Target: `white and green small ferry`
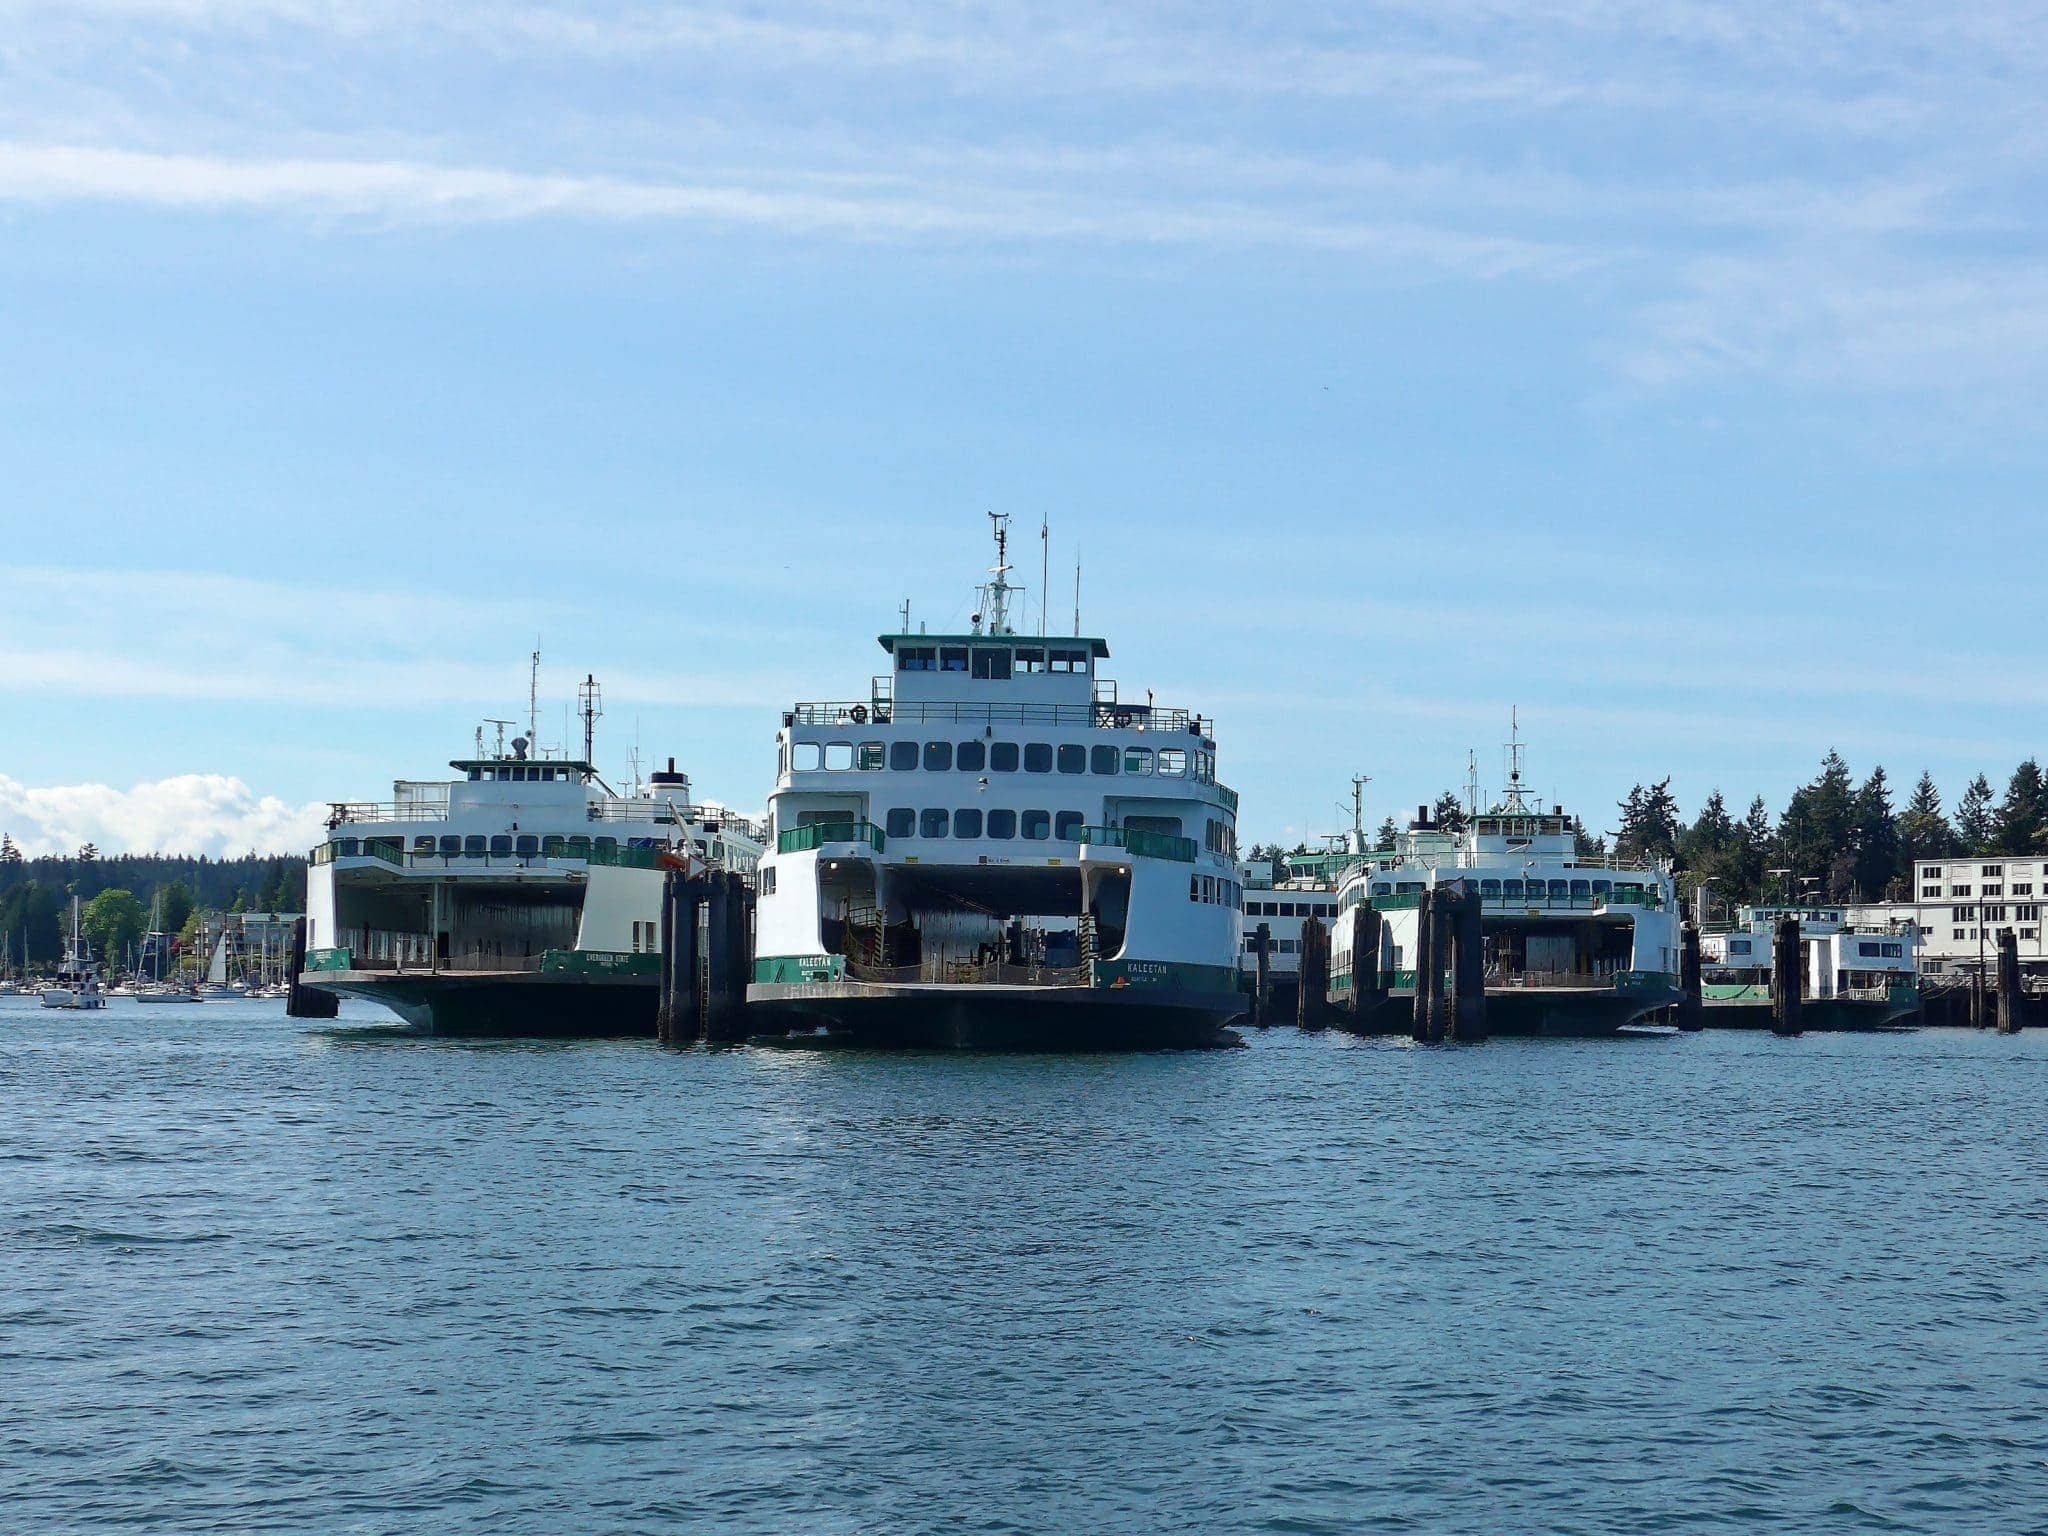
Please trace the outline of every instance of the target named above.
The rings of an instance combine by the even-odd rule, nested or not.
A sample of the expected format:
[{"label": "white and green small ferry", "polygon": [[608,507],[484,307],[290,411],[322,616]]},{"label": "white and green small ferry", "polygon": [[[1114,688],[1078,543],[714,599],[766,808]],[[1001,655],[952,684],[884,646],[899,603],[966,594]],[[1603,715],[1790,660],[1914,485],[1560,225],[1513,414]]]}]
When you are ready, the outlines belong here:
[{"label": "white and green small ferry", "polygon": [[1768,1029],[1774,1025],[1772,986],[1775,928],[1787,916],[1799,922],[1802,965],[1800,1019],[1804,1030],[1845,1032],[1908,1028],[1917,1022],[1921,1008],[1919,981],[1920,929],[1910,921],[1879,926],[1854,923],[1842,906],[1740,906],[1733,926],[1701,935],[1703,1023],[1708,1027]]},{"label": "white and green small ferry", "polygon": [[333,804],[324,841],[311,851],[307,879],[307,953],[302,983],[382,1004],[424,1031],[441,1035],[653,1035],[660,977],[660,904],[666,870],[729,869],[751,876],[764,847],[761,829],[734,811],[693,802],[689,777],[670,764],[625,795],[611,791],[590,760],[590,713],[586,705],[584,757],[534,757],[524,736],[484,753],[452,761],[453,781],[397,781],[389,802]]},{"label": "white and green small ferry", "polygon": [[1018,633],[1012,625],[1005,521],[996,518],[997,561],[974,621],[961,633],[898,632],[878,637],[888,667],[857,700],[799,703],[783,715],[770,820],[773,847],[760,866],[752,1006],[765,1028],[822,1029],[852,1042],[910,1046],[1070,1050],[1208,1046],[1232,1040],[1223,1027],[1244,1008],[1235,965],[1241,900],[1236,857],[1237,796],[1216,778],[1217,746],[1209,720],[1188,710],[1125,699],[1101,669],[1110,651],[1103,638]]},{"label": "white and green small ferry", "polygon": [[[1343,877],[1332,944],[1331,997],[1340,1010],[1332,1022],[1370,1032],[1409,1032],[1416,986],[1417,910],[1422,892],[1454,880],[1476,884],[1481,894],[1488,1032],[1497,1035],[1595,1036],[1613,1033],[1679,1002],[1680,917],[1672,869],[1664,861],[1623,859],[1580,850],[1576,821],[1559,804],[1547,810],[1530,804],[1516,769],[1502,801],[1471,815],[1463,829],[1447,829],[1423,806],[1390,850],[1377,850]],[[1377,970],[1379,1002],[1359,1011],[1352,997],[1354,910],[1367,901],[1380,916],[1378,952],[1363,961]]]}]

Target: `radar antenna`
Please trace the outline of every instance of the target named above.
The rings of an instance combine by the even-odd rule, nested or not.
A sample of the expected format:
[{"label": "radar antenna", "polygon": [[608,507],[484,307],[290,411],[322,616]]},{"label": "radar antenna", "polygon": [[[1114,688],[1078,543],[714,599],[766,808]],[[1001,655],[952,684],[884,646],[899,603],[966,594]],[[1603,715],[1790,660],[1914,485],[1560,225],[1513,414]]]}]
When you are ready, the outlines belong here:
[{"label": "radar antenna", "polygon": [[1504,747],[1508,783],[1503,810],[1511,814],[1526,815],[1531,814],[1522,783],[1522,765],[1524,748],[1519,739],[1518,710],[1517,706],[1511,709],[1511,742]]},{"label": "radar antenna", "polygon": [[[502,760],[506,754],[506,730],[517,723],[511,720],[486,717],[484,724],[496,727],[494,756]],[[482,738],[480,729],[478,738]]]},{"label": "radar antenna", "polygon": [[982,613],[976,616],[976,633],[981,632],[981,621],[985,618],[987,634],[1004,636],[1013,632],[1009,620],[1009,602],[1012,593],[1023,590],[1012,586],[1007,579],[1012,567],[1007,558],[1007,543],[1010,515],[988,511],[996,544],[996,561],[991,570],[991,581],[982,588]]}]

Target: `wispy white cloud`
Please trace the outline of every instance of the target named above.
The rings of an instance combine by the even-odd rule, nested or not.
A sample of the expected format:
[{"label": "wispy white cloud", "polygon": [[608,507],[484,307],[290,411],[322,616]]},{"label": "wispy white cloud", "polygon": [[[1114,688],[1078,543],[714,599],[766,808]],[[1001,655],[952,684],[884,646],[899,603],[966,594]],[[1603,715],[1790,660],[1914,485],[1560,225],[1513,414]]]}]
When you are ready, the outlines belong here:
[{"label": "wispy white cloud", "polygon": [[67,854],[90,842],[105,852],[171,852],[215,856],[302,851],[318,838],[325,807],[316,803],[292,805],[276,797],[256,794],[242,779],[215,773],[190,773],[135,784],[126,790],[95,783],[32,787],[0,774],[0,826],[26,854]]}]

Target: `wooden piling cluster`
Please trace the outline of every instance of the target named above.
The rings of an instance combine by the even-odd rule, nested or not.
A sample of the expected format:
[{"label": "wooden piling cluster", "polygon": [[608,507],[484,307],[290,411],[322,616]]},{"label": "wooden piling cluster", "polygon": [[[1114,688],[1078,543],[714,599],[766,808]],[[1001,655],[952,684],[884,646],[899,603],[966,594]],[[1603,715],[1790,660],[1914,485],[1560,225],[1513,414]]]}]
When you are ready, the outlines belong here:
[{"label": "wooden piling cluster", "polygon": [[1773,1032],[1781,1036],[1793,1036],[1802,1033],[1802,1007],[1805,970],[1805,957],[1799,918],[1783,917],[1778,920],[1774,933],[1772,975],[1771,979]]},{"label": "wooden piling cluster", "polygon": [[1385,993],[1379,963],[1383,919],[1368,901],[1363,901],[1354,909],[1351,960],[1351,994],[1353,1015],[1362,1028],[1371,1021],[1384,1001]]},{"label": "wooden piling cluster", "polygon": [[1412,1038],[1432,1045],[1446,1040],[1468,1042],[1484,1041],[1487,1034],[1481,894],[1475,882],[1453,881],[1421,891],[1417,909],[1417,966]]},{"label": "wooden piling cluster", "polygon": [[1700,931],[1696,922],[1688,921],[1682,924],[1680,954],[1680,986],[1682,997],[1677,1009],[1677,1026],[1683,1032],[1697,1032],[1703,1029],[1704,1019],[1702,956]]},{"label": "wooden piling cluster", "polygon": [[692,875],[672,870],[665,876],[660,915],[661,964],[656,1034],[662,1043],[673,1045],[740,1040],[748,1036],[746,989],[751,973],[754,896],[738,874],[725,870]]},{"label": "wooden piling cluster", "polygon": [[335,992],[301,983],[301,975],[305,968],[307,953],[307,919],[299,916],[293,925],[287,983],[286,1015],[295,1018],[330,1019],[337,1017],[339,997]]},{"label": "wooden piling cluster", "polygon": [[1327,1020],[1331,946],[1329,930],[1315,917],[1303,921],[1298,949],[1299,955],[1297,1022],[1300,1028],[1312,1030],[1324,1028]]}]

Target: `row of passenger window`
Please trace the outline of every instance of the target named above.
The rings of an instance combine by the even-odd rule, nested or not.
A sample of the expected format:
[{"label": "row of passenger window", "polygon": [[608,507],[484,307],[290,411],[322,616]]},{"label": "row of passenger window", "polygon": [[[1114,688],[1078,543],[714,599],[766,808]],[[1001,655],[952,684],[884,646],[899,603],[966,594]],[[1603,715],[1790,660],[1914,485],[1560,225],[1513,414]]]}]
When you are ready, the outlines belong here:
[{"label": "row of passenger window", "polygon": [[1011,840],[1016,839],[1073,841],[1086,821],[1082,812],[1064,810],[1056,815],[1045,810],[982,809],[978,808],[913,810],[900,808],[887,811],[884,830],[888,838],[975,839]]},{"label": "row of passenger window", "polygon": [[1292,917],[1327,916],[1335,912],[1335,901],[1281,901],[1256,899],[1247,903],[1245,909],[1248,915],[1272,917],[1277,916]]},{"label": "row of passenger window", "polygon": [[1242,904],[1242,887],[1237,882],[1221,877],[1190,875],[1190,900],[1198,903],[1219,904],[1238,909]]},{"label": "row of passenger window", "polygon": [[786,767],[799,771],[892,771],[1040,773],[1183,777],[1189,772],[1189,753],[1182,748],[1118,747],[1112,745],[1048,744],[973,740],[961,742],[793,742]]}]

